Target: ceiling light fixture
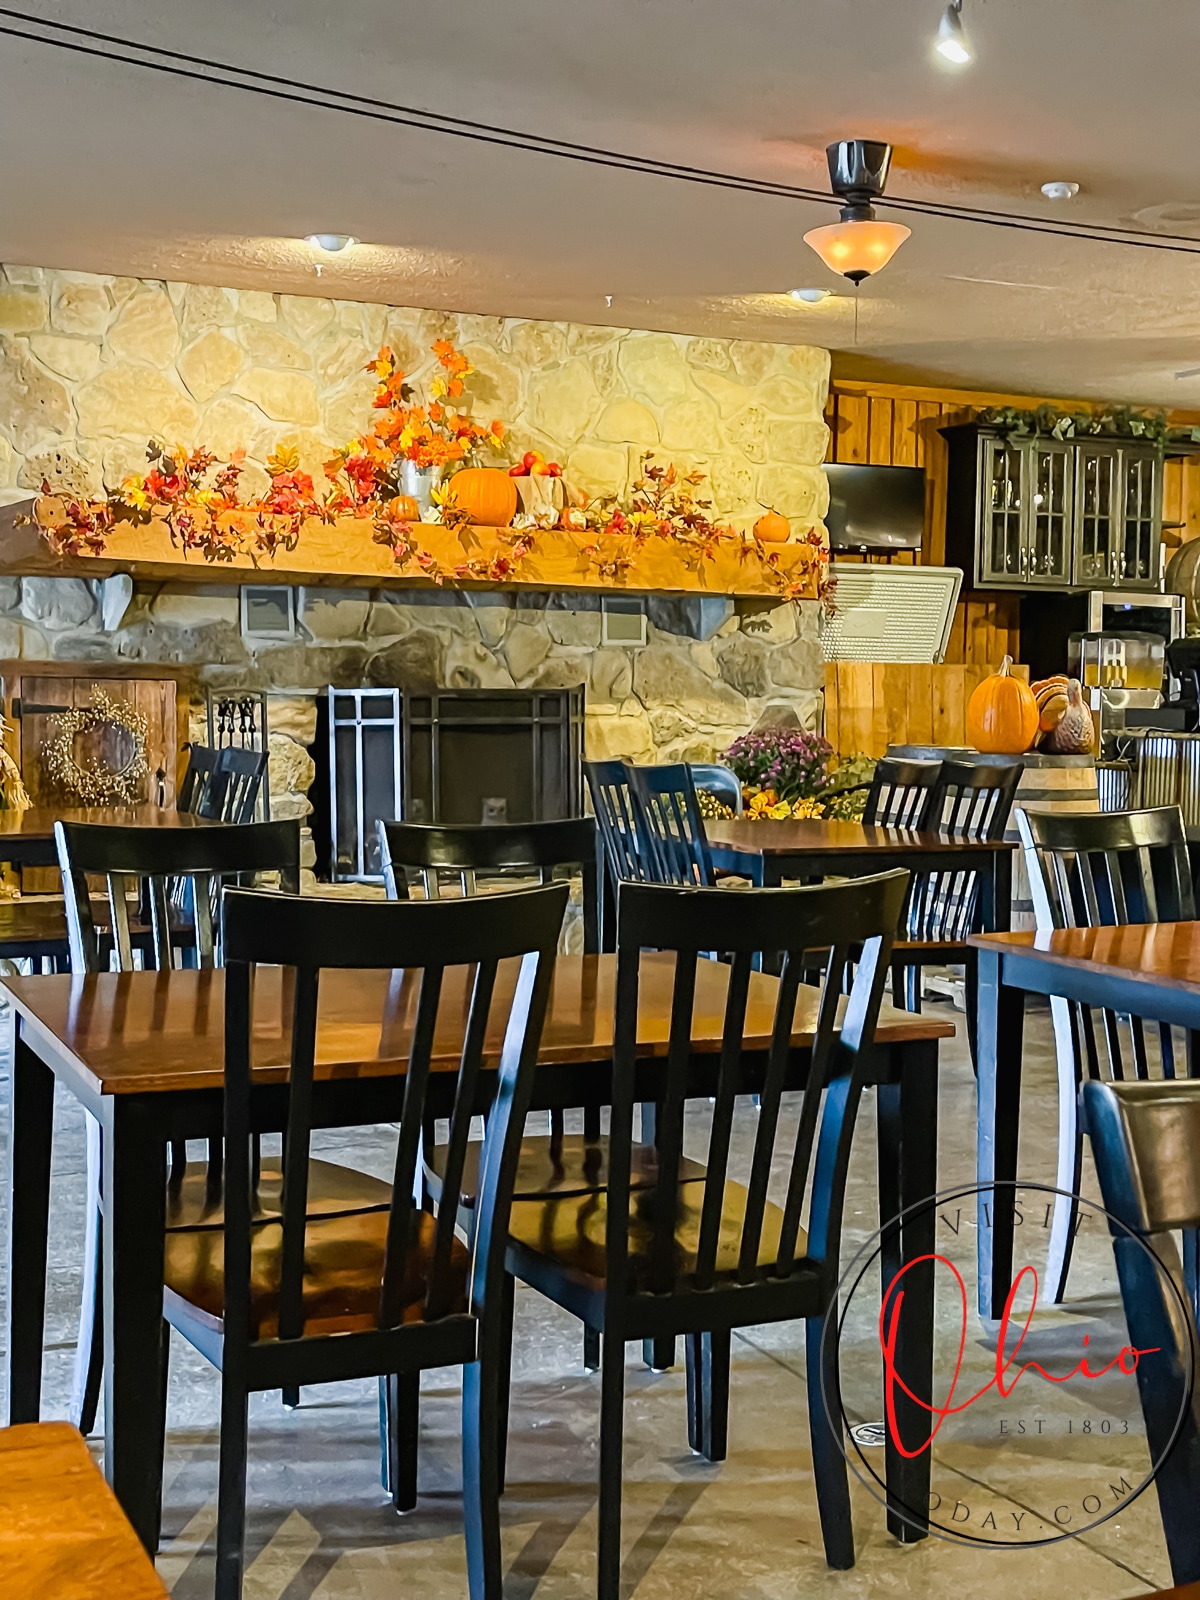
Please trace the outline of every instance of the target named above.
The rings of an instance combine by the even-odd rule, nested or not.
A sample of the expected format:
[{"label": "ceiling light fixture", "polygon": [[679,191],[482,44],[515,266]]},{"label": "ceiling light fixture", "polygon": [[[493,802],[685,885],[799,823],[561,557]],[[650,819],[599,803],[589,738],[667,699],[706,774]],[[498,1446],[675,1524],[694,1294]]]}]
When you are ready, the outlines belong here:
[{"label": "ceiling light fixture", "polygon": [[353,236],[336,233],[314,233],[305,236],[305,242],[311,246],[330,253],[340,253],[357,242]]},{"label": "ceiling light fixture", "polygon": [[1077,182],[1069,181],[1051,181],[1041,185],[1041,192],[1043,196],[1052,201],[1069,201],[1079,194],[1080,186]]},{"label": "ceiling light fixture", "polygon": [[843,199],[840,222],[808,231],[803,237],[827,266],[857,284],[887,265],[901,245],[911,236],[911,230],[903,225],[877,220],[871,201],[883,194],[893,148],[885,142],[865,140],[844,140],[826,147],[832,191]]},{"label": "ceiling light fixture", "polygon": [[969,44],[961,19],[962,0],[950,0],[939,23],[935,45],[936,52],[947,62],[956,66],[966,65],[973,60],[973,52]]},{"label": "ceiling light fixture", "polygon": [[789,291],[790,298],[808,304],[818,304],[832,295],[833,291],[823,288],[797,288]]}]

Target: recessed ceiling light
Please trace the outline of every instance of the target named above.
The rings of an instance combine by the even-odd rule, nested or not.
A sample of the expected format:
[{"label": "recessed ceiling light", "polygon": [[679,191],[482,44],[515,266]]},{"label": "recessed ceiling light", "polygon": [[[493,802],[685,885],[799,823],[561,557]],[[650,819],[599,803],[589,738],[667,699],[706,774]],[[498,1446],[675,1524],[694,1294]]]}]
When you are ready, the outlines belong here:
[{"label": "recessed ceiling light", "polygon": [[352,236],[336,233],[314,233],[304,237],[306,242],[311,246],[330,253],[337,253],[343,251],[358,241]]},{"label": "recessed ceiling light", "polygon": [[951,0],[940,19],[934,50],[947,62],[956,66],[966,65],[972,61],[973,55],[961,21],[962,0]]},{"label": "recessed ceiling light", "polygon": [[799,288],[789,291],[790,297],[798,301],[810,304],[816,304],[831,296],[833,291],[823,288]]},{"label": "recessed ceiling light", "polygon": [[1041,193],[1048,199],[1054,201],[1064,201],[1072,199],[1079,194],[1080,186],[1077,182],[1069,181],[1051,181],[1041,185]]}]

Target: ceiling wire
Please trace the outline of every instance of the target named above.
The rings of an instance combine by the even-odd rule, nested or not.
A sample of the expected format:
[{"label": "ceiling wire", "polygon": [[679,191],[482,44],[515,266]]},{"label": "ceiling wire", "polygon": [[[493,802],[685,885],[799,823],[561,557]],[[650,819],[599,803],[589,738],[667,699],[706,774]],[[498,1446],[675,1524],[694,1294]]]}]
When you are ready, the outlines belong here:
[{"label": "ceiling wire", "polygon": [[[826,191],[687,165],[467,119],[272,74],[84,28],[0,6],[0,35],[145,70],[282,101],[468,140],[615,169],[766,196],[826,204],[839,199]],[[895,195],[878,197],[873,204],[895,210],[1020,231],[1200,256],[1200,240],[1180,234],[1149,234],[1119,225],[1073,222]]]}]

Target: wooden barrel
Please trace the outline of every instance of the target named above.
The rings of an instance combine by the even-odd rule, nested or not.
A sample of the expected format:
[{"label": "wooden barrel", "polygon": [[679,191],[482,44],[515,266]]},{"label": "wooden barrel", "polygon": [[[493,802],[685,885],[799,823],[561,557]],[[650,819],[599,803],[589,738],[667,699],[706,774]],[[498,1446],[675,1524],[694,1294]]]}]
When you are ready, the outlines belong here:
[{"label": "wooden barrel", "polygon": [[[1014,803],[1014,811],[1019,807],[1032,812],[1097,812],[1099,808],[1097,777],[1094,757],[1090,755],[1045,755],[1031,752],[1022,758],[1025,764]],[[1005,836],[1018,844],[1013,861],[1012,884],[1012,928],[1029,929],[1035,925],[1028,877],[1015,823],[1011,820]]]},{"label": "wooden barrel", "polygon": [[[1013,806],[1035,812],[1095,812],[1100,810],[1095,759],[1090,755],[1055,755],[1028,753],[1019,758],[1025,763]],[[1034,924],[1029,883],[1015,822],[1011,820],[1004,836],[1019,845],[1013,857],[1012,884],[1012,928],[1029,930]],[[959,747],[913,746],[891,746],[888,753],[918,759],[977,759],[977,752]]]}]

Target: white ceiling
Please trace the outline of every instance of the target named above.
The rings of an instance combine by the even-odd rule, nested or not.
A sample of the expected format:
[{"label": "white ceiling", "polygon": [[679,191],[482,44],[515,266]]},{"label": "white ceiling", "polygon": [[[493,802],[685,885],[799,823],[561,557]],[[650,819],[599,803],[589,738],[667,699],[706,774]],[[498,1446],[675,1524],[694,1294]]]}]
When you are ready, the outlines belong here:
[{"label": "white ceiling", "polygon": [[[0,36],[0,260],[469,310],[829,345],[841,374],[1200,407],[1200,378],[1174,375],[1200,363],[1200,258],[909,216],[914,238],[859,298],[857,336],[850,297],[807,308],[780,296],[790,286],[838,286],[800,239],[806,228],[835,219],[835,208],[619,172],[258,98]],[[32,12],[154,44],[377,97],[653,157],[825,188],[824,145],[835,137],[884,137],[897,145],[890,193],[1112,223],[1152,206],[1193,206],[1200,240],[1200,168],[1196,165],[1200,4],[1184,0],[965,0],[963,16],[977,50],[976,64],[955,74],[938,68],[929,51],[942,0],[403,0],[63,0],[27,0]],[[314,252],[296,240],[311,230],[343,230],[368,242],[314,270]],[[1066,208],[1041,199],[1041,182],[1078,180],[1083,193]]]}]

